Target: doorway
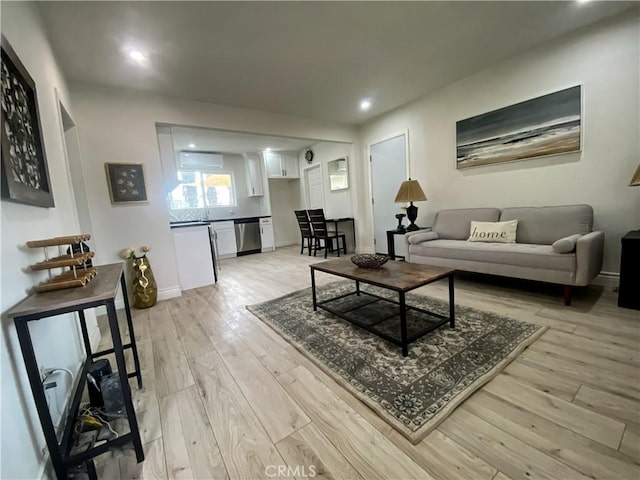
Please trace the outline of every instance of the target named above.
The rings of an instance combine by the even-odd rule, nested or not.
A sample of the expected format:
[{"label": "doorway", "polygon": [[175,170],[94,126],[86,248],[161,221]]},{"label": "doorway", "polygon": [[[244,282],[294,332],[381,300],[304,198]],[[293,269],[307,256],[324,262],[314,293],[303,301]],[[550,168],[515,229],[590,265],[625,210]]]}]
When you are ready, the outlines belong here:
[{"label": "doorway", "polygon": [[315,165],[317,166],[310,167],[304,170],[304,174],[306,197],[306,204],[308,209],[317,209],[324,208],[324,201],[322,175],[320,165]]},{"label": "doorway", "polygon": [[396,195],[401,184],[407,177],[408,167],[407,146],[408,132],[395,135],[369,146],[369,151],[371,167],[371,181],[375,252],[381,254],[388,254],[386,231],[394,228],[397,224],[395,215],[402,212],[394,202]]},{"label": "doorway", "polygon": [[71,182],[73,190],[73,195],[80,228],[83,233],[91,233],[93,232],[89,209],[87,194],[81,159],[81,154],[76,124],[75,123],[61,101],[58,101],[60,115],[62,126],[64,143]]}]

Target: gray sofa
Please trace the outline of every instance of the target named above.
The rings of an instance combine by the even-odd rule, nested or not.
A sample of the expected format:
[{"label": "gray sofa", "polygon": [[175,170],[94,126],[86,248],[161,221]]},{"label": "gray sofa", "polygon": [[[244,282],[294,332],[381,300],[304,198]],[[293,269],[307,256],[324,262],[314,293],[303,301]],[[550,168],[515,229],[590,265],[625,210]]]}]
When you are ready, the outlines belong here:
[{"label": "gray sofa", "polygon": [[[593,209],[588,205],[572,205],[567,206],[508,208],[485,208],[442,210],[437,213],[431,231],[417,231],[405,236],[407,262],[448,267],[459,270],[559,284],[565,286],[565,304],[570,305],[573,286],[587,286],[601,272],[604,246],[604,232],[593,230]],[[468,242],[471,221],[493,222],[513,220],[518,220],[515,243]],[[564,254],[556,250],[569,251]]]}]

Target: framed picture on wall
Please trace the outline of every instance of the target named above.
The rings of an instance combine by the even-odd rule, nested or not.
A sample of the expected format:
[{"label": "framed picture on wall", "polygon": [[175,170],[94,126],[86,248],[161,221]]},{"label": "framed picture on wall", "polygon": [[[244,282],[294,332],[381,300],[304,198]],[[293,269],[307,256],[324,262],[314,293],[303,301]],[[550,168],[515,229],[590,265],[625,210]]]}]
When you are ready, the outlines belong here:
[{"label": "framed picture on wall", "polygon": [[456,122],[456,135],[457,169],[567,153],[581,151],[581,86],[578,85]]},{"label": "framed picture on wall", "polygon": [[2,198],[15,202],[43,207],[55,207],[46,158],[38,106],[35,83],[6,38],[1,36],[1,92],[2,98],[1,147],[2,151],[1,184]]},{"label": "framed picture on wall", "polygon": [[143,164],[105,163],[105,167],[110,196],[112,204],[121,204],[144,203],[148,201],[144,175],[144,169]]}]

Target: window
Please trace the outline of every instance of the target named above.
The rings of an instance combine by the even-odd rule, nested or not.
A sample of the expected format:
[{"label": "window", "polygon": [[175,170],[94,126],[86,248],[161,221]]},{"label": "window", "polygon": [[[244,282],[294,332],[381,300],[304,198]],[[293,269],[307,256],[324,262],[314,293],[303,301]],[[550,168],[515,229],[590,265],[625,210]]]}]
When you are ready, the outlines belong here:
[{"label": "window", "polygon": [[217,171],[214,173],[203,171],[190,171],[180,170],[178,173],[178,180],[180,183],[169,195],[169,205],[170,209],[181,209],[235,206],[235,192],[232,172],[221,172]]}]

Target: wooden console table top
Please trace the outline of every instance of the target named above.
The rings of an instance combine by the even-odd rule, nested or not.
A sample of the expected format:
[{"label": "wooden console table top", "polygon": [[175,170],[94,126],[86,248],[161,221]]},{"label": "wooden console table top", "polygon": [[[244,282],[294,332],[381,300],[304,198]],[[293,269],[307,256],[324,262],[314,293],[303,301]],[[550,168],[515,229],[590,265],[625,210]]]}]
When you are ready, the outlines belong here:
[{"label": "wooden console table top", "polygon": [[82,287],[33,294],[9,310],[6,315],[10,318],[22,317],[76,306],[109,299],[115,297],[120,285],[120,281],[123,270],[123,263],[115,263],[106,265],[97,266],[97,275],[92,281]]}]

